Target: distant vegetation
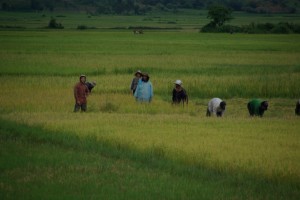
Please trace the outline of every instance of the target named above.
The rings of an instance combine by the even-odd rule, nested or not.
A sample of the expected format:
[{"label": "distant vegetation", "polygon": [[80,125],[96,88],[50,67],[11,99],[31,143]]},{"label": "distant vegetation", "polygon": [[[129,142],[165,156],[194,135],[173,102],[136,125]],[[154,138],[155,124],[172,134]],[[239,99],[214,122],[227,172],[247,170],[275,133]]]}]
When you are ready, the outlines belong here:
[{"label": "distant vegetation", "polygon": [[295,33],[299,34],[300,32],[300,25],[286,22],[281,22],[276,24],[270,23],[260,23],[254,24],[256,23],[251,23],[248,25],[240,26],[224,25],[219,27],[215,27],[210,24],[208,24],[201,29],[201,32],[205,32],[224,33],[248,33],[255,34],[253,33],[263,34],[261,33],[268,34],[272,33],[277,34],[286,34]]},{"label": "distant vegetation", "polygon": [[158,10],[176,12],[180,9],[207,9],[209,6],[218,4],[226,6],[235,11],[245,11],[253,13],[294,13],[299,12],[300,1],[296,0],[104,0],[100,1],[90,0],[58,0],[54,1],[50,0],[0,0],[1,9],[7,11],[37,11],[48,10],[52,11],[57,10],[68,10],[85,11],[92,14],[118,14],[141,15],[153,10]]},{"label": "distant vegetation", "polygon": [[260,23],[256,24],[252,22],[248,25],[241,26],[225,25],[225,23],[233,19],[232,15],[232,10],[233,9],[222,6],[217,5],[217,6],[211,6],[206,17],[212,20],[207,24],[201,28],[201,32],[207,32],[232,33],[236,32],[243,33],[278,33],[276,34],[300,33],[300,25],[286,22],[280,22],[276,24],[270,23]]},{"label": "distant vegetation", "polygon": [[64,28],[62,24],[61,23],[57,23],[55,18],[51,18],[50,22],[49,20],[48,28],[57,29],[63,29]]}]

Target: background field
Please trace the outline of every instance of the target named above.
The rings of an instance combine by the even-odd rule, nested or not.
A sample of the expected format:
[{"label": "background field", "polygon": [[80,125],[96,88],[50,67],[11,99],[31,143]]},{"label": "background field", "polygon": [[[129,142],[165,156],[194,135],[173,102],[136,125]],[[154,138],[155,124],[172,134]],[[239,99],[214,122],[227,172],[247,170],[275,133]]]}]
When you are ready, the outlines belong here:
[{"label": "background field", "polygon": [[[29,29],[46,29],[51,18],[55,18],[57,22],[62,24],[65,29],[76,29],[80,25],[85,25],[86,27],[93,28],[93,31],[97,30],[116,29],[127,29],[131,27],[141,27],[172,30],[172,29],[197,32],[199,29],[210,21],[207,17],[207,11],[191,10],[179,10],[176,14],[169,12],[151,12],[145,15],[138,16],[120,15],[91,15],[84,12],[34,12],[36,13],[28,12],[6,12],[2,11],[0,17],[0,28],[8,26],[12,28],[15,27],[28,30]],[[300,23],[300,13],[290,14],[254,14],[242,12],[232,12],[233,19],[228,23],[234,25],[247,25],[251,23],[277,23],[279,22]]]},{"label": "background field", "polygon": [[[11,199],[20,198],[37,199],[43,197],[54,199],[59,193],[62,198],[95,198],[126,199],[131,198],[188,199],[299,199],[300,153],[299,118],[294,115],[295,102],[300,96],[300,58],[300,35],[199,34],[195,31],[149,31],[142,35],[133,35],[130,30],[101,31],[97,30],[79,31],[70,29],[55,31],[44,30],[10,31],[0,31],[0,73],[2,84],[0,103],[1,130],[0,163],[0,196]],[[138,69],[149,72],[154,88],[154,101],[150,104],[138,104],[129,93],[129,86],[134,72]],[[88,113],[72,113],[74,101],[72,91],[74,85],[82,73],[86,74],[88,79],[96,81],[97,85],[88,99]],[[182,80],[190,98],[189,106],[172,106],[170,102],[173,83],[177,78]],[[247,101],[255,97],[269,100],[271,106],[263,118],[249,118],[246,108]],[[228,105],[224,118],[205,118],[207,101],[213,97],[219,97],[225,99]],[[4,13],[0,19],[7,17],[9,13]],[[115,20],[113,15],[110,20]]]}]

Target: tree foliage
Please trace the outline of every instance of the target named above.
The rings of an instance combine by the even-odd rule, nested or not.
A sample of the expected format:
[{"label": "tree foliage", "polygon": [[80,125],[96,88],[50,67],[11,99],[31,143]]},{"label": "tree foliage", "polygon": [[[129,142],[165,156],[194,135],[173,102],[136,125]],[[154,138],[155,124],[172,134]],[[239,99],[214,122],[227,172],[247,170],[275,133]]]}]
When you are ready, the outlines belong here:
[{"label": "tree foliage", "polygon": [[215,5],[217,6],[213,6],[209,9],[207,17],[211,19],[211,24],[215,26],[221,26],[227,21],[231,20],[232,18],[231,13],[232,15],[232,10],[223,6]]},{"label": "tree foliage", "polygon": [[171,11],[173,12],[179,9],[207,9],[212,5],[220,5],[225,6],[237,11],[244,11],[260,13],[271,13],[275,12],[292,13],[300,11],[300,0],[0,0],[0,9],[9,11],[20,10],[18,11],[27,10],[32,10],[36,11],[45,10],[53,10],[57,9],[62,10],[83,10],[90,11],[94,13],[105,14],[144,14],[149,11],[157,9],[167,11]]}]

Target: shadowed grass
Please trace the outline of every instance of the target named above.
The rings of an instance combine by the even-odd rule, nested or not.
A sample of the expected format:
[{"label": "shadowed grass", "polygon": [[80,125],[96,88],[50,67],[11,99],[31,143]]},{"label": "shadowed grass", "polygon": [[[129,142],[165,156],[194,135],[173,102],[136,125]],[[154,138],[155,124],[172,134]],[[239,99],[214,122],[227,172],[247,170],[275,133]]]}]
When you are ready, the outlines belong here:
[{"label": "shadowed grass", "polygon": [[195,199],[231,199],[235,198],[242,199],[297,199],[299,195],[299,182],[295,181],[262,177],[257,177],[237,171],[227,171],[211,169],[198,165],[180,163],[167,159],[161,149],[157,148],[141,153],[131,147],[125,146],[115,141],[100,140],[94,137],[81,137],[73,134],[48,131],[39,126],[28,126],[1,119],[0,137],[1,151],[0,193],[2,198],[9,199],[21,198],[26,199],[38,199],[42,197],[48,199],[56,199],[58,193],[61,198],[72,198],[77,199],[88,198],[124,199],[157,198],[180,199],[184,198]]}]

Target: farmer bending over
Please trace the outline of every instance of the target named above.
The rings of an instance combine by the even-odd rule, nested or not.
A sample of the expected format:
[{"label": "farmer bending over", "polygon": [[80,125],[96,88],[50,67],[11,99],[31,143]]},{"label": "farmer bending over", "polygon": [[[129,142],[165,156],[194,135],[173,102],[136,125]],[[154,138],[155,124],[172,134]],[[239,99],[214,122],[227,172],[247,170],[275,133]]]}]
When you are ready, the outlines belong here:
[{"label": "farmer bending over", "polygon": [[250,116],[258,116],[262,117],[264,113],[268,108],[268,103],[267,101],[263,101],[259,99],[254,99],[250,101],[247,105],[247,106]]},{"label": "farmer bending over", "polygon": [[225,111],[226,106],[226,102],[222,100],[219,98],[214,98],[210,100],[208,104],[206,116],[209,117],[212,115],[212,114],[217,116],[218,117],[222,117]]}]

